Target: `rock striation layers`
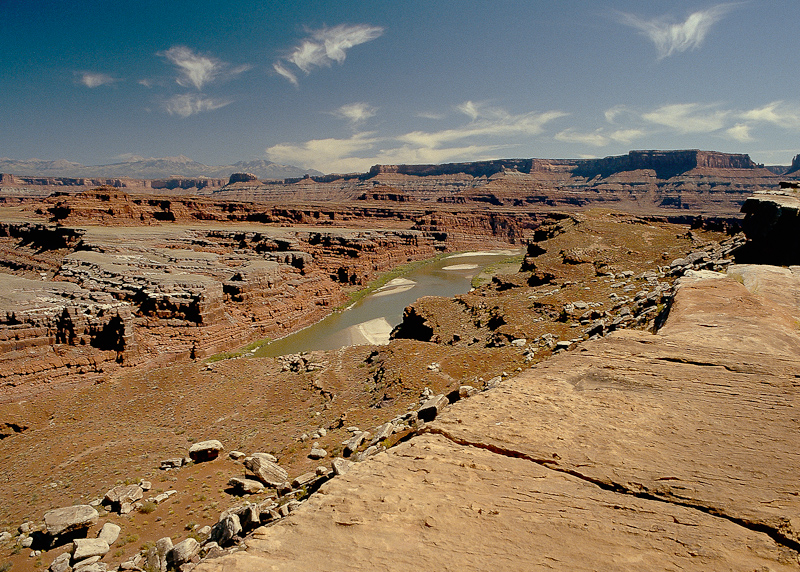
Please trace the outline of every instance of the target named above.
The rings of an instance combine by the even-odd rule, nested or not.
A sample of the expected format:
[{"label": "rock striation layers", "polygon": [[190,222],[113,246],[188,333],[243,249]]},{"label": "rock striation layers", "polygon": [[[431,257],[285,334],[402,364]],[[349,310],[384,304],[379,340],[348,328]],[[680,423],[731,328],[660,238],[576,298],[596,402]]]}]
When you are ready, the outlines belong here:
[{"label": "rock striation layers", "polygon": [[312,570],[323,560],[329,570],[407,569],[422,562],[432,569],[477,569],[662,570],[797,570],[800,566],[800,503],[797,493],[799,427],[796,414],[800,373],[800,269],[733,264],[726,274],[704,271],[680,278],[666,324],[656,333],[622,330],[566,351],[482,393],[448,407],[412,439],[351,468],[347,473],[330,481],[283,522],[257,530],[246,542],[248,550],[202,563],[195,570]]}]

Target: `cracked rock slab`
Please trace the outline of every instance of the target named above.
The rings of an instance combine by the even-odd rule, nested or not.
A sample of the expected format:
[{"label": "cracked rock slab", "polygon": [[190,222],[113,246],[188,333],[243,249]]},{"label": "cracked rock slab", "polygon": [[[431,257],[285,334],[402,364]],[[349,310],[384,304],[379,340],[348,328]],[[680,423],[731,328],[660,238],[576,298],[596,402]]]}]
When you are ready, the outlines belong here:
[{"label": "cracked rock slab", "polygon": [[459,445],[439,435],[423,435],[355,466],[346,474],[327,483],[286,521],[256,530],[247,541],[248,551],[201,563],[196,572],[276,570],[288,571],[317,570],[322,562],[325,570],[405,570],[423,568],[431,570],[533,570],[542,569],[585,570],[751,570],[767,567],[774,571],[798,569],[792,552],[777,545],[766,535],[686,507],[605,491],[577,477],[551,470],[530,461],[501,455],[479,448]]},{"label": "cracked rock slab", "polygon": [[[576,474],[607,487],[632,494],[653,495],[665,501],[685,503],[755,528],[765,528],[795,549],[800,538],[800,451],[797,446],[800,441],[800,334],[794,314],[800,313],[800,275],[750,267],[736,272],[768,274],[770,286],[751,292],[734,279],[699,281],[680,287],[667,324],[661,333],[620,332],[594,344],[584,344],[582,351],[555,358],[495,389],[449,410],[429,428],[455,440],[532,459],[555,469]],[[751,276],[743,282],[760,283]]]}]

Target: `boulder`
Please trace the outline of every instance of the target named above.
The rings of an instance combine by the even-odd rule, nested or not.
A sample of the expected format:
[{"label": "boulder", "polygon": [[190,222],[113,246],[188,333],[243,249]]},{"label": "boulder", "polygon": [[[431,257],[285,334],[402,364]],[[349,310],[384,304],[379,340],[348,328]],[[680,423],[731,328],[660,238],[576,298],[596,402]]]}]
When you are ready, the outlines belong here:
[{"label": "boulder", "polygon": [[168,562],[167,561],[167,555],[173,548],[173,544],[170,537],[164,537],[156,541],[156,544],[147,551],[143,568],[152,572],[166,571]]},{"label": "boulder", "polygon": [[260,458],[267,461],[274,463],[278,462],[277,458],[273,455],[268,453],[260,452],[256,452],[249,456],[256,458]]},{"label": "boulder", "polygon": [[97,538],[93,539],[75,539],[73,542],[74,546],[73,557],[73,561],[77,562],[95,556],[103,556],[110,551],[109,544],[103,540]]},{"label": "boulder", "polygon": [[328,454],[326,450],[318,447],[313,447],[307,456],[313,460],[317,460],[325,458]]},{"label": "boulder", "polygon": [[440,413],[443,408],[449,404],[447,397],[441,394],[430,398],[423,404],[417,412],[417,417],[421,420],[426,422],[431,421]]},{"label": "boulder", "polygon": [[342,475],[348,471],[353,464],[352,462],[342,458],[337,458],[332,461],[332,470],[336,476]]},{"label": "boulder", "polygon": [[176,544],[167,554],[168,567],[176,568],[189,561],[199,552],[200,548],[198,541],[190,537]]},{"label": "boulder", "polygon": [[159,467],[163,470],[174,468],[180,468],[183,464],[183,458],[172,458],[168,459],[162,460]]},{"label": "boulder", "polygon": [[71,555],[69,552],[65,552],[55,558],[50,565],[49,570],[51,572],[70,572],[71,570],[70,563],[71,559]]},{"label": "boulder", "polygon": [[106,522],[98,533],[97,538],[106,542],[110,546],[114,544],[118,538],[121,530],[120,526],[110,522]]},{"label": "boulder", "polygon": [[80,563],[73,568],[73,572],[107,572],[108,569],[106,563],[100,562],[91,562],[86,564]]},{"label": "boulder", "polygon": [[225,449],[219,440],[209,440],[193,444],[189,450],[189,456],[193,462],[204,462],[216,459],[220,452]]},{"label": "boulder", "polygon": [[459,387],[459,398],[464,399],[472,396],[478,393],[479,390],[471,386],[467,385],[463,385]]},{"label": "boulder", "polygon": [[228,485],[232,488],[239,494],[256,494],[262,492],[264,489],[264,484],[257,480],[239,477],[234,477],[228,480]]},{"label": "boulder", "polygon": [[261,517],[261,510],[257,504],[249,504],[237,510],[236,515],[238,516],[240,524],[243,530],[248,530],[260,525]]},{"label": "boulder", "polygon": [[292,482],[292,486],[295,488],[299,488],[307,485],[311,483],[317,479],[316,472],[307,472],[295,478]]},{"label": "boulder", "polygon": [[106,493],[104,499],[104,503],[109,503],[116,508],[120,508],[123,504],[136,502],[143,497],[143,489],[138,485],[120,485],[113,488]]},{"label": "boulder", "polygon": [[369,433],[367,432],[356,431],[350,439],[344,443],[344,448],[343,455],[348,456],[357,451],[358,449],[369,435]]},{"label": "boulder", "polygon": [[241,523],[237,515],[231,514],[224,517],[212,527],[210,538],[211,541],[217,543],[221,546],[228,544],[232,539],[242,531]]},{"label": "boulder", "polygon": [[73,572],[76,572],[80,570],[86,570],[88,567],[97,563],[103,558],[99,555],[96,555],[91,557],[84,559],[75,563],[73,567]]},{"label": "boulder", "polygon": [[387,438],[392,435],[395,425],[390,421],[382,425],[375,429],[375,433],[369,443],[373,445],[379,443]]},{"label": "boulder", "polygon": [[66,532],[88,528],[96,524],[99,516],[98,512],[92,507],[88,505],[76,505],[74,506],[60,508],[48,511],[44,515],[44,521],[46,532],[52,536],[56,536]]},{"label": "boulder", "polygon": [[282,468],[274,462],[267,460],[260,456],[253,456],[245,459],[244,464],[249,474],[250,474],[268,486],[275,487],[279,486],[288,479],[288,473]]}]

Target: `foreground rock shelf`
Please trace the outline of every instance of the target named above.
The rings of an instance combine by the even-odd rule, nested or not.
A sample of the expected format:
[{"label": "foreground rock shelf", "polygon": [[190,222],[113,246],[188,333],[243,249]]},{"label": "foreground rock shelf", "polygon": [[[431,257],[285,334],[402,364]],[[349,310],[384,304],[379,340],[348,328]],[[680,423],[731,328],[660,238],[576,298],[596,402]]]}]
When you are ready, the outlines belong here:
[{"label": "foreground rock shelf", "polygon": [[726,274],[702,273],[680,280],[667,323],[657,334],[622,330],[562,353],[491,390],[449,407],[413,439],[353,467],[348,473],[329,482],[283,522],[256,530],[246,541],[247,550],[199,564],[197,572],[225,570],[313,570],[324,562],[326,570],[399,570],[422,565],[427,569],[712,570],[800,570],[800,520],[798,390],[800,386],[800,268],[735,265]]}]

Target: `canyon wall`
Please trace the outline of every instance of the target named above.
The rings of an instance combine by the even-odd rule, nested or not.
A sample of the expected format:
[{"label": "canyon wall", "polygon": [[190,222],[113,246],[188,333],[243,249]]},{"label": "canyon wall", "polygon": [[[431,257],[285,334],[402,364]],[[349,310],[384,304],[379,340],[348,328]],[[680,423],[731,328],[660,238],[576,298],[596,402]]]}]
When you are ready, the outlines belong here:
[{"label": "canyon wall", "polygon": [[203,357],[265,337],[277,338],[319,320],[347,300],[348,294],[368,284],[377,275],[410,261],[427,258],[446,250],[504,247],[518,239],[537,222],[526,215],[519,219],[491,213],[453,215],[381,210],[364,215],[344,208],[323,209],[276,207],[193,198],[150,198],[131,196],[117,189],[101,188],[92,192],[55,196],[42,200],[24,200],[14,215],[51,222],[20,221],[0,223],[0,293],[0,397],[40,391],[49,384],[103,379],[117,367],[146,363],[156,364],[182,357]]}]

